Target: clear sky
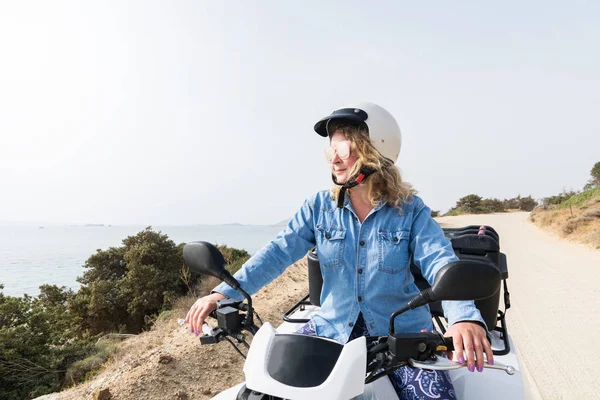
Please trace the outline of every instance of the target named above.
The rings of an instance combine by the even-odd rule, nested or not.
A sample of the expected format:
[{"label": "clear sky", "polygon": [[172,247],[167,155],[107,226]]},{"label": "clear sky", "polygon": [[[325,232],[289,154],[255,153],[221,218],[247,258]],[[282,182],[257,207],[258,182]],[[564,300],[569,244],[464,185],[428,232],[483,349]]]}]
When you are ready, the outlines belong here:
[{"label": "clear sky", "polygon": [[291,216],[306,198],[331,184],[323,152],[326,142],[311,130],[317,120],[337,108],[362,100],[380,104],[395,116],[404,134],[398,166],[430,207],[447,211],[460,197],[474,192],[485,197],[510,198],[519,194],[542,198],[570,188],[582,189],[600,152],[600,3],[591,1],[418,2],[398,1],[97,1],[0,1],[0,220],[120,224],[274,223]]}]

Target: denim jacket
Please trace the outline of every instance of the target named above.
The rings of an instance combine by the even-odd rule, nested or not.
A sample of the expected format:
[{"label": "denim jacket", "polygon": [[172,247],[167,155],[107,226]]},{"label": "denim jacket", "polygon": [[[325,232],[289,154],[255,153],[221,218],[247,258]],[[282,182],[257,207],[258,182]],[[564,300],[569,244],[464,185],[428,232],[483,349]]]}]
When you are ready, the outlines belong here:
[{"label": "denim jacket", "polygon": [[[285,228],[276,238],[251,257],[235,275],[241,286],[248,294],[253,294],[280,275],[287,267],[306,255],[309,249],[316,245],[323,278],[320,311],[313,317],[318,335],[331,338],[345,344],[361,312],[371,335],[387,335],[390,315],[419,293],[410,270],[410,254],[426,279],[432,283],[438,270],[445,265],[458,259],[439,225],[430,215],[430,210],[417,195],[399,209],[384,203],[377,204],[361,224],[347,196],[343,208],[338,208],[332,199],[329,191],[321,191],[304,203]],[[395,321],[396,332],[418,332],[423,329],[432,330],[431,316],[427,305],[399,315]],[[444,313],[450,324],[465,320],[478,321],[485,325],[479,312],[472,301],[447,301],[442,303]],[[221,284],[213,290],[231,298],[242,299],[242,295],[225,284]]]}]

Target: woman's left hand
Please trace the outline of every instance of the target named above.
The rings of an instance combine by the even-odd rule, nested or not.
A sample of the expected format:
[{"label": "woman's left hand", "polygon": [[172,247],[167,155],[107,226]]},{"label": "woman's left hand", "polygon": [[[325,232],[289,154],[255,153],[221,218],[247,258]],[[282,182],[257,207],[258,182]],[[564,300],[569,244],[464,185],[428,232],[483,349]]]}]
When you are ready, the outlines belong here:
[{"label": "woman's left hand", "polygon": [[487,339],[485,330],[482,326],[474,322],[464,321],[453,324],[446,332],[444,336],[453,338],[454,350],[457,358],[460,363],[465,363],[464,355],[466,355],[466,360],[469,371],[474,372],[476,366],[479,372],[483,372],[484,358],[484,351],[487,357],[488,364],[493,365],[493,354],[490,343]]}]

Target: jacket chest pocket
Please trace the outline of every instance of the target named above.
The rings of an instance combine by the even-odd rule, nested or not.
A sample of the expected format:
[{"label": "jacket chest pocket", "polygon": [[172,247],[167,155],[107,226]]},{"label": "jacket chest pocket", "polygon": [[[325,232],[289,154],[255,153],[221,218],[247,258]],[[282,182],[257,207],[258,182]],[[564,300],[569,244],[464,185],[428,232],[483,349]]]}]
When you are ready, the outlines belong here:
[{"label": "jacket chest pocket", "polygon": [[378,246],[379,270],[391,274],[396,274],[408,268],[409,258],[409,231],[404,230],[400,231],[380,231],[378,233]]},{"label": "jacket chest pocket", "polygon": [[341,267],[343,259],[343,255],[345,242],[345,237],[346,231],[342,229],[327,228],[322,226],[317,226],[317,235],[316,239],[317,243],[317,251],[320,265],[324,267]]}]

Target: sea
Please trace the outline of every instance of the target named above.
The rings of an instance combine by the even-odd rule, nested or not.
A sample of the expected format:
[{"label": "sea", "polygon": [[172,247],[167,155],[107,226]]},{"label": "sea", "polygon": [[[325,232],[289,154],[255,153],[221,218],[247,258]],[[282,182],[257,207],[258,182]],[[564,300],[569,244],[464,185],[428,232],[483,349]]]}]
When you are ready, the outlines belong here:
[{"label": "sea", "polygon": [[[85,261],[99,249],[104,250],[122,245],[122,240],[143,230],[145,226],[71,225],[27,225],[11,224],[0,226],[0,282],[5,288],[1,290],[6,296],[39,295],[39,285],[52,284],[77,290],[79,285],[76,279],[83,274]],[[276,236],[285,227],[279,224],[275,226],[228,224],[229,225],[152,226],[153,230],[162,232],[177,244],[200,240],[246,250],[252,255]]]}]

